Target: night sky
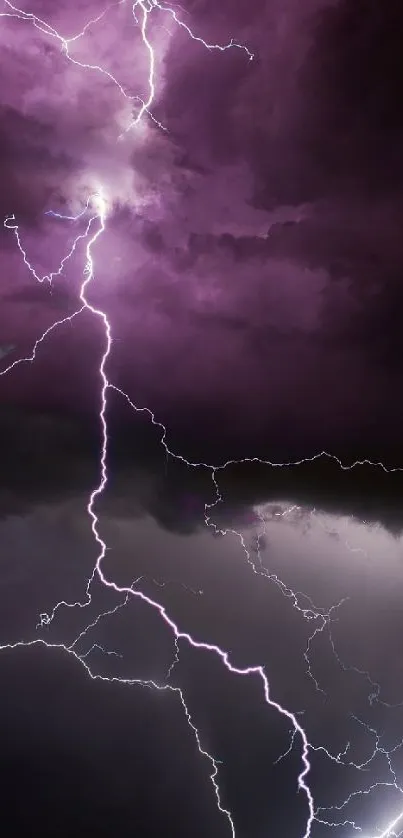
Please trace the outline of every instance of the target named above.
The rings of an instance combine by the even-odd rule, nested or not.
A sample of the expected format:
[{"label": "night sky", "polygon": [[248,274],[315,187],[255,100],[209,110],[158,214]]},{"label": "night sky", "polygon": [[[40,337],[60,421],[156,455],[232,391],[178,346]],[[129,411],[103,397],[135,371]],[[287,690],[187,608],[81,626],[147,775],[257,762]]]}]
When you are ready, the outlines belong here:
[{"label": "night sky", "polygon": [[403,444],[403,46],[402,0],[205,0],[114,2],[95,0],[0,0],[0,358],[0,778],[5,834],[151,838],[398,838],[403,835]]}]

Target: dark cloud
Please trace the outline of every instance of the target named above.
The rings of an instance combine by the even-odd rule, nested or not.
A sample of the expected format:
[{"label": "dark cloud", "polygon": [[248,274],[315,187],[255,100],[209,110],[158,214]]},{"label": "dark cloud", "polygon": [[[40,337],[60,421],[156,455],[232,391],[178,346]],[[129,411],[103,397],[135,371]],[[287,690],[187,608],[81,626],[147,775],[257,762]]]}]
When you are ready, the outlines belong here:
[{"label": "dark cloud", "polygon": [[[310,463],[280,467],[256,463],[238,463],[216,471],[216,478],[224,500],[213,507],[212,520],[219,529],[257,522],[255,508],[266,504],[285,503],[335,516],[350,516],[358,521],[378,523],[396,535],[403,530],[401,503],[403,471],[385,472],[380,466],[358,465],[350,470],[342,470],[336,460],[323,456]],[[83,503],[97,479],[100,438],[94,415],[78,422],[74,414],[27,412],[15,410],[3,413],[0,424],[1,479],[1,516],[26,513],[38,503],[48,505],[57,504],[79,495]],[[111,410],[109,414],[110,438],[108,462],[111,480],[102,505],[105,514],[130,519],[150,515],[163,529],[184,535],[205,529],[205,505],[217,500],[210,467],[189,467],[166,453],[161,444],[161,430],[152,426],[146,416],[132,416],[130,428],[124,426]]]},{"label": "dark cloud", "polygon": [[[53,155],[49,148],[54,131],[52,125],[29,116],[10,106],[2,105],[0,112],[0,139],[1,179],[2,183],[0,211],[3,218],[12,213],[16,214],[22,223],[36,226],[42,213],[55,190],[71,172],[71,160],[66,152]],[[2,248],[6,242],[5,233],[2,237]]]},{"label": "dark cloud", "polygon": [[400,105],[403,81],[400,44],[403,30],[403,19],[400,5],[397,1],[384,5],[369,0],[353,3],[343,0],[324,12],[318,24],[304,79],[316,111],[311,134],[316,152],[326,172],[331,172],[341,187],[348,185],[353,193],[358,191],[370,201],[374,199],[374,192],[399,195],[399,185],[402,176],[401,157],[398,153],[403,125]]},{"label": "dark cloud", "polygon": [[[102,837],[125,830],[129,822],[145,836],[153,836],[163,825],[179,836],[193,835],[203,837],[215,814],[203,768],[195,759],[195,744],[181,716],[180,704],[173,695],[159,696],[144,688],[125,689],[95,683],[88,689],[88,681],[75,663],[59,652],[50,653],[40,649],[21,651],[14,656],[3,654],[0,666],[7,686],[2,702],[2,729],[4,746],[1,759],[1,768],[10,816],[10,836],[37,827],[45,837],[53,835],[55,827],[62,836],[78,830]],[[180,760],[173,759],[177,737],[184,735]],[[182,804],[184,792],[192,804],[184,815]],[[217,824],[217,836],[226,835]],[[29,686],[30,704],[24,701]],[[199,795],[199,780],[206,792]],[[154,747],[158,742],[158,760]],[[163,788],[165,801],[159,796]],[[25,792],[22,805],[21,788]]]}]

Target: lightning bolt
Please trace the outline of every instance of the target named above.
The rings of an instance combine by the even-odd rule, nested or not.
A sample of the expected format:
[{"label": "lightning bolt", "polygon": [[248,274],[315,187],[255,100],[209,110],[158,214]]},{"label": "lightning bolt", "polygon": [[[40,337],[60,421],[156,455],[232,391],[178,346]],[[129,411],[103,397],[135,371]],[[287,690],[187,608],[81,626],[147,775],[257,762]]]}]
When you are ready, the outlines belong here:
[{"label": "lightning bolt", "polygon": [[[352,819],[337,823],[323,819],[322,814],[329,811],[342,811],[357,795],[368,795],[381,786],[392,787],[403,794],[391,761],[392,755],[403,743],[388,750],[381,745],[381,738],[375,729],[355,719],[375,741],[372,755],[365,762],[357,763],[348,760],[350,742],[340,754],[334,755],[322,745],[313,745],[296,713],[281,704],[272,696],[265,666],[238,667],[226,649],[193,636],[176,623],[163,605],[137,587],[139,579],[128,586],[119,585],[105,574],[103,567],[107,546],[100,534],[96,504],[108,484],[108,432],[107,415],[109,390],[118,393],[135,413],[145,413],[161,433],[161,443],[167,454],[192,468],[204,468],[210,473],[215,497],[213,501],[205,504],[205,524],[220,533],[233,535],[239,539],[251,571],[275,584],[304,620],[313,622],[315,627],[308,640],[304,656],[308,674],[319,692],[324,692],[313,674],[310,658],[311,645],[318,635],[328,631],[333,652],[341,667],[346,669],[337,654],[331,635],[332,613],[341,606],[344,600],[325,610],[318,607],[304,594],[292,590],[277,576],[264,567],[260,551],[260,542],[265,532],[264,516],[258,513],[262,528],[257,536],[258,552],[257,561],[253,560],[242,533],[234,529],[220,530],[212,520],[213,510],[223,499],[219,486],[219,474],[236,462],[265,464],[272,468],[294,467],[323,458],[334,460],[342,470],[352,470],[367,464],[389,473],[402,470],[366,460],[357,461],[347,465],[333,455],[323,451],[313,456],[290,463],[276,463],[256,458],[229,460],[222,464],[195,463],[170,450],[166,441],[167,429],[149,408],[136,406],[132,399],[108,378],[107,369],[113,343],[111,328],[106,312],[92,304],[88,295],[95,278],[95,253],[97,243],[107,229],[108,201],[101,183],[78,215],[65,215],[49,210],[47,214],[55,219],[76,222],[86,218],[85,230],[76,236],[71,247],[56,269],[41,276],[29,260],[14,214],[7,216],[3,225],[13,233],[24,265],[35,280],[50,285],[61,276],[66,265],[81,243],[85,244],[85,266],[77,310],[71,315],[55,322],[37,339],[29,356],[15,360],[0,373],[4,375],[21,363],[32,363],[40,346],[56,328],[87,311],[102,324],[104,339],[104,346],[98,370],[100,385],[99,421],[101,430],[100,477],[88,500],[87,512],[97,552],[96,562],[87,583],[85,601],[73,602],[59,601],[49,614],[40,614],[38,629],[49,626],[60,608],[87,608],[92,600],[91,588],[95,579],[120,597],[119,605],[100,614],[81,631],[70,645],[52,643],[42,638],[1,645],[1,650],[40,645],[74,657],[91,679],[112,682],[175,693],[181,702],[186,720],[194,736],[199,754],[210,763],[210,777],[219,812],[226,818],[232,838],[236,838],[234,819],[230,811],[222,804],[218,781],[219,761],[203,748],[199,731],[193,722],[182,688],[167,682],[178,662],[181,645],[208,652],[218,658],[229,673],[240,678],[254,678],[260,682],[266,705],[291,724],[291,739],[289,747],[276,761],[285,758],[298,743],[301,764],[296,787],[304,796],[306,804],[306,819],[302,838],[311,838],[314,823],[332,827],[350,827],[357,832],[362,830]],[[94,674],[88,662],[94,651],[119,657],[119,652],[108,650],[95,641],[82,652],[78,651],[101,621],[109,619],[134,600],[139,600],[156,612],[171,633],[175,654],[164,684],[149,680],[119,678]],[[146,116],[165,129],[151,113],[156,95],[156,57],[147,26],[152,14],[166,15],[195,42],[208,50],[226,51],[235,48],[244,51],[250,61],[254,57],[248,48],[232,38],[224,45],[209,43],[193,32],[172,7],[156,0],[138,0],[131,4],[133,19],[140,31],[145,54],[148,58],[148,93],[144,98],[129,93],[114,75],[100,65],[77,61],[71,53],[75,43],[93,26],[99,23],[114,6],[126,5],[126,0],[110,4],[96,17],[88,21],[80,32],[67,38],[37,15],[20,9],[8,0],[4,0],[6,10],[0,16],[28,22],[44,36],[56,40],[68,61],[84,70],[101,74],[114,84],[125,99],[139,104],[139,112],[117,139],[121,139]],[[352,792],[343,803],[327,808],[317,806],[309,782],[312,754],[322,751],[330,761],[343,765],[348,765],[360,772],[365,771],[378,754],[385,757],[391,781],[373,783],[367,789]],[[377,838],[392,838],[403,821],[403,810]],[[366,672],[356,669],[357,673],[366,677],[374,690],[369,703],[379,699],[380,688]]]},{"label": "lightning bolt", "polygon": [[[58,268],[50,273],[41,276],[37,272],[35,268],[28,259],[26,251],[23,246],[21,241],[18,224],[16,222],[15,215],[13,214],[4,219],[4,227],[13,231],[17,244],[18,249],[22,255],[24,263],[35,280],[40,283],[47,282],[51,285],[54,279],[62,275],[65,265],[71,258],[75,252],[79,241],[87,238],[94,220],[97,218],[97,214],[93,215],[88,221],[85,231],[76,236],[70,249],[67,254],[63,257]],[[46,214],[59,218],[67,220],[77,221],[87,212],[91,199],[88,199],[85,208],[78,214],[74,216],[66,216],[49,210]]]}]

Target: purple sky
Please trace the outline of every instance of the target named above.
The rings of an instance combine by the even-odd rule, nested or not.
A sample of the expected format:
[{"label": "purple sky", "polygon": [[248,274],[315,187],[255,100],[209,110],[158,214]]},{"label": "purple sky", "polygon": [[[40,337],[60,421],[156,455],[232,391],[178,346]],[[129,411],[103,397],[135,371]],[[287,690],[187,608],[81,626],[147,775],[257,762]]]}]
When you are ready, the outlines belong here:
[{"label": "purple sky", "polygon": [[[110,209],[106,231],[96,248],[96,277],[89,298],[108,313],[116,340],[110,362],[110,377],[126,389],[137,404],[151,406],[162,420],[203,439],[203,447],[223,427],[240,453],[272,456],[286,448],[298,455],[323,449],[338,452],[362,440],[375,455],[396,441],[402,417],[399,320],[401,262],[401,122],[394,52],[383,49],[383,32],[402,25],[393,2],[384,11],[369,3],[228,0],[220,3],[187,2],[177,15],[207,42],[226,44],[232,37],[256,55],[252,62],[242,49],[210,52],[176,25],[169,14],[155,9],[150,16],[149,36],[156,53],[156,91],[151,113],[167,128],[164,132],[148,117],[118,140],[138,110],[103,73],[69,63],[57,38],[44,34],[27,21],[4,17],[0,32],[2,50],[1,213],[16,213],[22,241],[39,273],[56,268],[78,227],[43,215],[48,208],[78,210],[95,184],[102,182]],[[102,338],[98,324],[85,316],[41,348],[37,371],[19,368],[2,381],[1,400],[67,406],[90,404],[94,388],[93,363]],[[2,241],[0,332],[3,342],[17,345],[13,358],[27,352],[46,325],[74,310],[83,264],[82,249],[53,286],[37,285],[21,262],[12,233],[4,231]],[[127,3],[115,4],[69,48],[72,59],[106,68],[130,96],[147,97],[148,55]],[[23,5],[70,39],[105,8],[89,2],[36,2]],[[385,442],[385,413],[390,427]]]},{"label": "purple sky", "polygon": [[[0,216],[8,220],[0,230],[0,652],[0,775],[15,834],[112,836],[234,838],[211,786],[208,758],[198,752],[190,711],[208,751],[217,757],[220,792],[236,823],[236,838],[303,838],[309,798],[297,792],[302,737],[290,741],[290,717],[265,702],[261,679],[228,672],[225,658],[176,637],[155,602],[199,641],[221,645],[238,667],[264,666],[271,692],[307,728],[312,764],[309,780],[319,809],[342,824],[328,833],[317,817],[309,838],[351,838],[343,819],[377,836],[403,806],[402,691],[402,385],[403,5],[396,0],[191,0],[152,9],[153,0],[135,8],[126,0],[21,0],[20,11],[7,0],[0,7]],[[91,249],[94,270],[85,298],[108,318],[113,342],[106,366],[107,378],[147,412],[133,412],[119,393],[108,390],[107,486],[103,486],[100,360],[105,349],[103,318],[88,310],[58,328],[38,347],[35,363],[21,363],[46,329],[78,310],[86,257],[84,237],[51,285],[34,277],[55,272],[89,219],[63,220],[52,214],[77,215],[98,189],[105,200],[105,228]],[[154,601],[119,595],[91,576],[104,538],[101,571]],[[232,462],[224,468],[191,467],[183,458],[207,464],[258,457],[290,466]],[[165,692],[109,682],[154,677]],[[82,604],[89,589],[89,607],[59,608],[49,626],[44,618],[59,601]],[[97,530],[86,505],[96,486]],[[397,469],[366,463],[351,469],[343,464],[366,457]],[[20,648],[39,639],[64,649]],[[171,457],[162,445],[160,421],[166,425]],[[183,689],[188,710],[168,688]],[[84,663],[106,680],[93,683]],[[294,463],[324,450],[333,455]],[[143,9],[148,9],[146,36],[141,33]],[[66,647],[78,637],[74,661]],[[154,60],[153,91],[150,87],[150,50]],[[373,782],[373,794],[358,794]]]}]

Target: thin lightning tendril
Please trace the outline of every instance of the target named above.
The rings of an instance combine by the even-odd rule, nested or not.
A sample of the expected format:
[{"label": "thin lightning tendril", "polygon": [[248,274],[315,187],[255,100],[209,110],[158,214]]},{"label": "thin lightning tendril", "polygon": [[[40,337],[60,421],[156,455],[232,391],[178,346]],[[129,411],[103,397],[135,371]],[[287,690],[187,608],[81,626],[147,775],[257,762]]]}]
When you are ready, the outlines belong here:
[{"label": "thin lightning tendril", "polygon": [[[324,819],[323,813],[344,810],[351,800],[361,795],[368,795],[380,787],[392,787],[403,795],[391,761],[393,753],[403,745],[403,741],[388,750],[381,745],[381,738],[377,731],[355,716],[355,720],[374,740],[373,754],[365,761],[359,764],[349,760],[350,741],[338,755],[331,754],[324,746],[312,744],[298,718],[299,713],[290,711],[271,696],[269,681],[264,666],[238,667],[231,659],[229,653],[217,645],[197,639],[177,625],[162,604],[136,587],[142,577],[134,581],[130,587],[119,585],[105,575],[102,564],[108,547],[100,534],[96,505],[108,482],[107,457],[108,450],[107,401],[108,390],[120,395],[136,413],[147,413],[153,425],[161,431],[161,444],[167,454],[192,468],[204,468],[210,472],[215,494],[213,502],[205,504],[205,524],[220,534],[233,534],[239,539],[251,570],[276,585],[284,596],[306,621],[312,621],[315,627],[308,639],[304,655],[308,674],[319,692],[324,692],[313,674],[310,659],[311,646],[317,636],[327,631],[335,658],[345,671],[352,670],[368,679],[372,691],[368,702],[379,701],[380,686],[373,681],[367,672],[343,664],[337,653],[331,633],[332,613],[343,605],[343,600],[326,611],[317,607],[306,595],[292,590],[275,574],[269,572],[262,562],[260,544],[265,532],[264,516],[258,513],[263,529],[257,534],[257,561],[252,558],[243,534],[234,529],[219,529],[211,519],[214,508],[223,501],[218,482],[218,474],[234,463],[259,463],[275,468],[295,466],[325,458],[332,460],[345,472],[366,465],[371,465],[389,473],[403,470],[365,459],[346,465],[335,456],[323,451],[311,457],[288,463],[274,463],[254,457],[239,461],[229,460],[220,465],[190,462],[180,454],[170,450],[166,441],[167,429],[149,408],[137,407],[128,395],[107,378],[107,366],[113,343],[110,323],[105,312],[92,304],[87,296],[95,276],[94,251],[98,241],[105,231],[107,219],[107,202],[101,185],[95,194],[89,197],[83,210],[76,215],[65,215],[50,210],[46,214],[54,218],[76,222],[82,218],[87,218],[85,230],[76,236],[70,249],[56,270],[41,276],[32,265],[23,246],[15,216],[11,214],[4,220],[4,226],[14,234],[23,263],[36,281],[50,284],[61,276],[66,265],[82,242],[86,242],[84,276],[79,295],[80,307],[72,314],[55,322],[36,340],[31,355],[16,360],[0,372],[1,377],[21,363],[33,362],[42,343],[54,330],[86,311],[102,323],[104,338],[104,349],[98,370],[101,384],[99,418],[101,431],[100,480],[88,499],[87,509],[92,533],[98,552],[94,569],[87,583],[85,602],[58,601],[50,614],[41,613],[37,628],[48,627],[61,607],[85,609],[92,602],[91,586],[96,578],[106,587],[122,597],[117,606],[101,613],[79,633],[70,645],[51,643],[43,638],[0,645],[1,650],[40,646],[57,649],[75,659],[92,679],[170,692],[178,696],[199,752],[211,764],[210,778],[220,813],[226,817],[232,838],[236,838],[233,816],[222,804],[218,782],[219,761],[203,748],[198,729],[194,724],[181,688],[167,682],[179,660],[181,643],[217,656],[231,674],[241,677],[254,677],[260,681],[267,705],[291,724],[289,748],[275,761],[283,760],[299,742],[301,767],[297,780],[297,789],[305,796],[307,815],[302,838],[310,838],[315,823],[333,828],[348,827],[355,831],[363,831],[353,820],[335,822]],[[95,674],[87,661],[94,652],[121,657],[118,651],[108,650],[95,641],[88,646],[89,635],[102,621],[112,617],[136,598],[157,613],[171,632],[175,653],[163,684],[151,680],[133,679]],[[116,86],[125,99],[138,102],[140,106],[137,115],[120,137],[136,126],[147,114],[161,128],[165,129],[151,112],[156,94],[155,69],[155,54],[147,29],[150,15],[155,12],[170,16],[175,25],[207,50],[225,51],[234,48],[242,49],[252,61],[254,56],[247,47],[231,39],[226,45],[212,44],[194,34],[173,8],[155,0],[136,0],[131,6],[134,22],[139,27],[148,62],[148,95],[144,98],[129,94],[115,76],[102,66],[78,61],[70,54],[70,49],[90,28],[100,22],[113,7],[125,5],[126,0],[111,3],[96,17],[87,22],[78,34],[67,38],[35,14],[21,10],[8,0],[3,1],[8,10],[0,14],[3,18],[16,18],[30,23],[45,36],[56,39],[68,61],[84,70],[95,71],[103,75]],[[374,783],[364,790],[354,791],[341,803],[328,808],[316,806],[308,780],[311,765],[310,754],[322,751],[329,760],[365,772],[376,756],[381,755],[386,762],[392,780]],[[399,838],[395,828],[403,825],[403,810],[376,838]],[[140,23],[136,12],[141,12]]]}]

